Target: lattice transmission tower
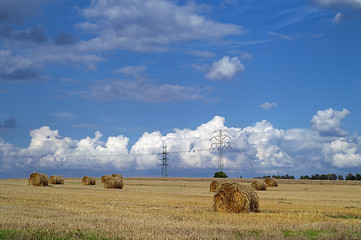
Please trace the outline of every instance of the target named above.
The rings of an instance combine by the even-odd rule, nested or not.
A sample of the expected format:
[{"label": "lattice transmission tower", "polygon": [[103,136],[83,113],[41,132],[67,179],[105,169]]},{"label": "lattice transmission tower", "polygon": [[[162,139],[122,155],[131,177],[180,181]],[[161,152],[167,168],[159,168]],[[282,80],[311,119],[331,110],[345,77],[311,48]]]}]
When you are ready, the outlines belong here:
[{"label": "lattice transmission tower", "polygon": [[160,159],[161,163],[160,166],[162,166],[161,177],[168,177],[167,169],[168,163],[167,164],[168,158],[167,146],[165,145],[163,145],[163,150],[161,154],[160,153],[161,157]]},{"label": "lattice transmission tower", "polygon": [[214,142],[211,143],[210,151],[211,150],[218,150],[218,167],[219,171],[222,171],[223,169],[223,150],[231,148],[230,142],[231,138],[226,134],[223,132],[228,132],[228,130],[223,129],[219,129],[219,130],[214,132],[215,135],[209,140]]}]

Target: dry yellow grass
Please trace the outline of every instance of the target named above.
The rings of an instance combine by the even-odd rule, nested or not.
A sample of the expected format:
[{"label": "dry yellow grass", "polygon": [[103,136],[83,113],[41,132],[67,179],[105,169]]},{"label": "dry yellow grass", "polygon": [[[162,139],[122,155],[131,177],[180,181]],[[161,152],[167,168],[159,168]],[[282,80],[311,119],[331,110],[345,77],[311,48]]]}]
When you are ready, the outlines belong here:
[{"label": "dry yellow grass", "polygon": [[[213,211],[213,193],[209,192],[209,185],[213,179],[177,179],[127,178],[123,179],[126,188],[120,191],[115,189],[104,189],[102,185],[84,186],[79,178],[65,178],[66,185],[54,185],[44,188],[36,188],[27,184],[27,179],[16,179],[0,180],[0,222],[1,230],[21,230],[21,234],[14,234],[12,238],[24,239],[24,235],[34,239],[38,238],[37,234],[43,234],[50,239],[57,237],[83,239],[91,233],[98,238],[113,239],[320,239],[361,239],[361,182],[351,185],[340,185],[331,181],[321,185],[319,181],[279,181],[278,187],[258,192],[260,213],[218,213]],[[254,180],[239,180],[243,184],[248,184]]]}]

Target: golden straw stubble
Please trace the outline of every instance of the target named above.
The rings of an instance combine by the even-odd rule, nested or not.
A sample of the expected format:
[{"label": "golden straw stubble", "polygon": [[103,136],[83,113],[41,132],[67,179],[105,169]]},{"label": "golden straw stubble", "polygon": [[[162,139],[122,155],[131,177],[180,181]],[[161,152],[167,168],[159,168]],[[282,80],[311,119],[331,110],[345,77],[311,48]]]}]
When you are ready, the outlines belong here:
[{"label": "golden straw stubble", "polygon": [[224,183],[219,187],[214,196],[214,210],[218,212],[238,213],[247,212],[259,212],[259,200],[257,195],[252,187],[235,183]]},{"label": "golden straw stubble", "polygon": [[42,174],[37,172],[33,172],[30,176],[28,181],[29,185],[38,186],[48,186],[49,182],[49,179],[47,175],[46,174]]}]

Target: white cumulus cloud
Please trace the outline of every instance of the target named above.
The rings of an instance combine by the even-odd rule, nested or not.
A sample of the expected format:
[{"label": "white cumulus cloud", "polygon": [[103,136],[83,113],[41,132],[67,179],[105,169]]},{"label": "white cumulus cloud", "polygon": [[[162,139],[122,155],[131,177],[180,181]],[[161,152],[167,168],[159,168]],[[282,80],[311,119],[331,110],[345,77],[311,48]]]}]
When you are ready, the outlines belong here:
[{"label": "white cumulus cloud", "polygon": [[267,102],[259,106],[263,109],[268,110],[269,110],[275,107],[277,107],[277,104],[273,102],[271,103]]},{"label": "white cumulus cloud", "polygon": [[325,110],[321,110],[317,112],[317,115],[313,116],[312,120],[311,121],[312,128],[319,132],[320,135],[329,136],[344,136],[348,133],[342,129],[341,124],[341,120],[347,116],[350,112],[346,109],[341,110],[343,111],[338,111],[331,108]]},{"label": "white cumulus cloud", "polygon": [[322,151],[324,155],[326,160],[334,166],[339,167],[361,167],[361,137],[355,137],[351,138],[340,138],[325,145]]},{"label": "white cumulus cloud", "polygon": [[57,168],[64,169],[68,168],[73,169],[91,169],[97,167],[102,167],[106,166],[111,167],[122,168],[129,167],[129,162],[127,146],[129,139],[123,136],[109,137],[106,142],[101,141],[102,133],[96,132],[94,138],[89,137],[79,140],[75,140],[68,137],[64,137],[60,136],[57,130],[52,130],[46,126],[30,131],[31,140],[28,148],[20,148],[0,140],[0,152],[3,158],[1,165],[2,169],[17,167],[27,168],[31,170],[39,167],[56,169]]},{"label": "white cumulus cloud", "polygon": [[225,79],[229,80],[233,78],[234,78],[237,73],[241,73],[244,71],[244,67],[242,63],[240,61],[238,57],[234,57],[230,58],[229,56],[224,56],[223,58],[218,61],[215,61],[209,69],[207,73],[206,74],[206,78],[210,79],[211,80],[220,80]]},{"label": "white cumulus cloud", "polygon": [[[46,126],[30,131],[31,141],[27,147],[22,148],[6,142],[0,138],[0,171],[7,171],[13,169],[26,169],[30,171],[40,168],[47,169],[71,169],[75,170],[110,169],[122,171],[156,169],[159,163],[159,154],[165,144],[169,155],[169,169],[217,169],[218,163],[218,151],[210,149],[212,137],[221,129],[230,137],[231,149],[225,149],[223,153],[223,161],[225,170],[248,172],[255,174],[272,174],[283,173],[296,174],[312,172],[318,169],[320,170],[361,166],[361,137],[350,137],[342,138],[335,136],[335,132],[345,134],[340,129],[338,124],[316,124],[331,119],[335,122],[334,115],[340,121],[347,110],[339,112],[330,109],[323,111],[319,111],[313,120],[318,129],[277,129],[269,122],[264,120],[243,128],[225,126],[225,118],[217,116],[194,129],[177,129],[164,135],[157,131],[143,134],[132,146],[128,145],[129,139],[122,135],[109,137],[103,142],[101,132],[95,132],[95,137],[88,137],[78,140],[67,137],[62,137],[57,130],[53,130]],[[324,131],[327,135],[321,135],[319,131]],[[322,117],[324,113],[327,117]]]}]

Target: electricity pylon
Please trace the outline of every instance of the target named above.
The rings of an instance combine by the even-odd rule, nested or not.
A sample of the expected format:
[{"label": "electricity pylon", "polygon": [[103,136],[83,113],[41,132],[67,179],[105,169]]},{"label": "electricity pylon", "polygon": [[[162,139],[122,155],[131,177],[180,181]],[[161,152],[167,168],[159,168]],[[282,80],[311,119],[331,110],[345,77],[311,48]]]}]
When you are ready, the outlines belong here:
[{"label": "electricity pylon", "polygon": [[211,147],[208,149],[213,150],[218,150],[218,167],[219,171],[222,171],[223,167],[223,149],[227,149],[231,148],[230,143],[231,138],[226,134],[224,134],[224,132],[228,132],[228,130],[220,129],[219,130],[214,132],[215,133],[213,134],[218,133],[210,139],[210,141],[214,140],[216,142],[211,143]]},{"label": "electricity pylon", "polygon": [[167,164],[168,157],[167,146],[165,145],[163,145],[163,152],[161,154],[162,156],[160,160],[161,161],[161,165],[159,166],[162,166],[161,177],[168,177],[167,170],[168,162]]}]

